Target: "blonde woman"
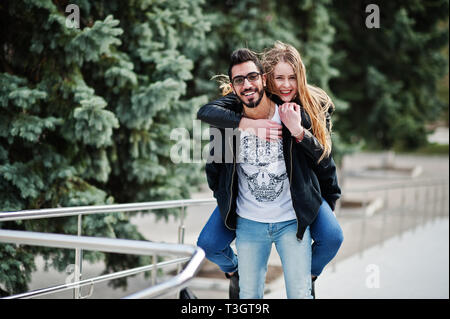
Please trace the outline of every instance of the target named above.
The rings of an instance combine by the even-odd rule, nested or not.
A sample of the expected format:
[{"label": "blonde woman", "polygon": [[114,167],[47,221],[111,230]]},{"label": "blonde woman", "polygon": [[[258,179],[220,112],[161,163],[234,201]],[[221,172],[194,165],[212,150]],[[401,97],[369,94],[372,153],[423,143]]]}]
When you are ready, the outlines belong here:
[{"label": "blonde woman", "polygon": [[[304,202],[298,210],[307,211],[302,219],[309,220],[308,225],[313,243],[312,248],[311,277],[312,283],[336,254],[343,240],[342,231],[333,212],[337,200],[340,196],[340,189],[337,181],[335,165],[331,155],[331,141],[330,137],[331,125],[330,115],[334,107],[325,91],[307,84],[306,71],[299,53],[294,47],[277,41],[273,47],[263,52],[261,59],[261,66],[266,80],[265,93],[278,107],[278,113],[282,124],[272,121],[273,114],[268,109],[266,119],[253,117],[253,113],[265,112],[256,102],[247,103],[253,93],[250,89],[239,99],[232,93],[205,105],[198,111],[197,118],[211,125],[220,128],[238,128],[244,132],[251,132],[261,138],[272,142],[278,139],[293,140],[284,147],[292,150],[292,166],[308,172],[309,181],[303,181],[302,189],[311,189],[311,194],[305,197],[310,200],[304,200],[303,190],[294,189],[291,193],[293,205],[299,202],[298,196]],[[230,280],[230,298],[238,298],[238,259],[230,246],[236,235],[232,223],[226,221],[228,211],[222,208],[218,199],[218,205],[199,236],[198,245],[205,250],[207,258],[218,265]],[[230,83],[244,85],[257,80],[258,76],[251,74],[233,80],[229,69]],[[224,91],[234,86],[230,84],[224,86]],[[311,188],[311,184],[318,185],[318,189]]]}]

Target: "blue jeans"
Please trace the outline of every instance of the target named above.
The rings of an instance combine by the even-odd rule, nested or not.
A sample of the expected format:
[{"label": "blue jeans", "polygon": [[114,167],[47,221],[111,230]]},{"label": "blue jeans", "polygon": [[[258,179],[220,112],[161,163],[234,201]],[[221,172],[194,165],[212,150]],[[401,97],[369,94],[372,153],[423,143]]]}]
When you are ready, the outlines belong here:
[{"label": "blue jeans", "polygon": [[328,203],[323,199],[317,216],[313,223],[309,227],[311,236],[313,240],[312,249],[312,256],[311,275],[315,276],[319,276],[322,272],[324,268],[336,255],[344,239],[342,230],[335,216]]},{"label": "blue jeans", "polygon": [[[311,274],[315,276],[319,276],[324,268],[335,256],[343,240],[343,234],[338,222],[327,202],[324,199],[320,207],[318,215],[315,220],[310,226],[310,235],[314,242],[312,246],[312,255]],[[205,251],[206,258],[220,267],[221,271],[231,273],[237,271],[238,267],[238,262],[237,257],[230,246],[231,242],[235,239],[236,235],[235,231],[230,230],[225,226],[220,214],[219,208],[216,207],[200,234],[198,240],[197,245]]]},{"label": "blue jeans", "polygon": [[212,262],[218,265],[223,272],[230,273],[236,272],[238,268],[238,261],[236,255],[230,246],[231,242],[235,239],[236,235],[235,231],[228,229],[225,225],[220,213],[218,205],[211,215],[205,226],[203,228],[200,234],[196,245],[200,247],[205,251],[206,258]]},{"label": "blue jeans", "polygon": [[240,299],[263,299],[263,294],[268,262],[272,246],[274,244],[281,259],[284,274],[287,297],[290,299],[297,299],[312,298],[311,293],[311,240],[309,228],[306,229],[302,240],[298,240],[296,236],[297,228],[297,223],[296,219],[288,221],[275,223],[263,223],[254,221],[240,217],[237,218],[236,241],[236,246],[239,258],[239,265],[238,269],[239,275]]}]

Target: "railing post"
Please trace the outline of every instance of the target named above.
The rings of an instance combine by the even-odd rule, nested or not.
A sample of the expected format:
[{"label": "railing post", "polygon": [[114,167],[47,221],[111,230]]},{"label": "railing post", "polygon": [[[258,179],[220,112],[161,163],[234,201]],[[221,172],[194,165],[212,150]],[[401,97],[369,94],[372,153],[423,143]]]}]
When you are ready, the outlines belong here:
[{"label": "railing post", "polygon": [[429,216],[428,217],[428,212],[430,204],[429,192],[429,188],[428,185],[425,184],[425,195],[424,206],[423,221],[423,225],[421,226],[425,227],[426,223],[427,224]]},{"label": "railing post", "polygon": [[[184,223],[185,215],[185,207],[184,205],[181,207],[180,222],[178,230],[178,244],[184,244],[185,227]],[[180,273],[182,268],[181,266],[183,265],[179,264],[177,266],[177,273]],[[176,293],[177,298],[179,299],[180,295],[180,289],[178,289]]]},{"label": "railing post", "polygon": [[[75,251],[75,260],[74,275],[74,279],[75,281],[79,281],[81,280],[82,270],[82,249],[80,248],[76,248]],[[81,236],[82,230],[82,214],[78,214],[77,236]],[[80,292],[81,288],[77,285],[74,289],[74,299],[80,299],[81,297]]]},{"label": "railing post", "polygon": [[157,263],[157,254],[153,254],[152,257],[152,263],[154,266],[151,273],[151,279],[152,285],[156,285],[157,281],[157,274],[158,270]]},{"label": "railing post", "polygon": [[388,212],[389,206],[389,191],[390,190],[386,189],[384,195],[384,204],[382,218],[382,223],[380,231],[380,247],[383,247],[384,243],[384,233],[386,226],[386,216]]},{"label": "railing post", "polygon": [[447,204],[446,206],[448,192],[447,191],[447,184],[444,182],[442,185],[442,190],[441,207],[441,217],[444,217],[446,212]]},{"label": "railing post", "polygon": [[413,221],[414,226],[412,228],[413,234],[419,225],[418,221],[418,217],[420,214],[420,186],[415,186],[414,195],[414,205],[412,210],[414,214],[414,223]]},{"label": "railing post", "polygon": [[399,235],[398,234],[399,238],[402,238],[404,227],[403,226],[404,218],[406,207],[406,188],[407,188],[404,184],[401,188],[401,195],[399,211],[400,216],[399,217],[399,227],[398,231]]},{"label": "railing post", "polygon": [[362,223],[360,237],[360,249],[359,247],[360,253],[360,259],[361,257],[362,259],[365,248],[366,224],[366,220],[367,218],[366,213],[368,205],[369,199],[369,193],[370,192],[366,191],[365,202],[364,200],[363,207],[363,215],[362,213],[363,218]]},{"label": "railing post", "polygon": [[440,189],[439,185],[434,185],[434,187],[432,186],[434,188],[433,197],[434,197],[433,201],[433,205],[432,220],[435,221],[438,217],[439,216],[438,209],[438,205],[439,193]]}]

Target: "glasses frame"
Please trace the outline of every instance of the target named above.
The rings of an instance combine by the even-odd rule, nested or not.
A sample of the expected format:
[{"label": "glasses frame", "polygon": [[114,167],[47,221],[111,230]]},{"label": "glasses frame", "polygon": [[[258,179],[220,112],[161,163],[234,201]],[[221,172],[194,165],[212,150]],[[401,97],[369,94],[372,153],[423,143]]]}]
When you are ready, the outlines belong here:
[{"label": "glasses frame", "polygon": [[[239,75],[235,77],[231,80],[232,85],[235,87],[239,87],[243,85],[244,85],[246,78],[251,84],[251,82],[255,82],[259,79],[262,74],[259,72],[253,71],[255,72],[251,72],[244,76],[243,75]],[[253,80],[250,80],[249,77],[250,76],[254,75],[255,73],[257,76],[257,78]],[[243,79],[242,83],[241,84],[237,84],[234,82],[238,79]]]}]

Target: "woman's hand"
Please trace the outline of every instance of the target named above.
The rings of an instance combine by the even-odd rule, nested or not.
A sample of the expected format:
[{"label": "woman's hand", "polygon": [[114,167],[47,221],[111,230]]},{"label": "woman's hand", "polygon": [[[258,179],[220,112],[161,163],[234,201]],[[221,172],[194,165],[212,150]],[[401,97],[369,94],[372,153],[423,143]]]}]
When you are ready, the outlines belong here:
[{"label": "woman's hand", "polygon": [[279,107],[279,112],[281,120],[291,133],[292,136],[297,137],[301,135],[304,129],[302,125],[301,126],[301,121],[300,106],[295,103],[285,103]]},{"label": "woman's hand", "polygon": [[275,141],[281,138],[282,132],[282,125],[281,125],[274,121],[266,119],[252,119],[243,117],[239,124],[239,129],[243,130],[255,135],[264,140],[271,142]]}]

